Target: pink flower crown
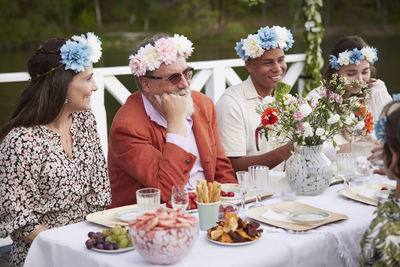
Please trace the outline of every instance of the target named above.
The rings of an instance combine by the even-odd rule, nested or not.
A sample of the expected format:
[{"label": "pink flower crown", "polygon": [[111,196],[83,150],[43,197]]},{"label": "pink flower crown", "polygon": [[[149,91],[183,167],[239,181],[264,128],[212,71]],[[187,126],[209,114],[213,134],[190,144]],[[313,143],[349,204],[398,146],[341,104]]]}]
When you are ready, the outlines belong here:
[{"label": "pink flower crown", "polygon": [[150,44],[140,48],[138,52],[134,55],[130,55],[129,60],[129,65],[131,69],[132,74],[138,77],[145,75],[147,71],[153,71],[159,68],[162,63],[168,65],[174,62],[178,55],[182,56],[186,59],[190,56],[193,51],[192,42],[182,35],[175,34],[173,37],[163,38],[158,39],[154,44],[154,46]]}]

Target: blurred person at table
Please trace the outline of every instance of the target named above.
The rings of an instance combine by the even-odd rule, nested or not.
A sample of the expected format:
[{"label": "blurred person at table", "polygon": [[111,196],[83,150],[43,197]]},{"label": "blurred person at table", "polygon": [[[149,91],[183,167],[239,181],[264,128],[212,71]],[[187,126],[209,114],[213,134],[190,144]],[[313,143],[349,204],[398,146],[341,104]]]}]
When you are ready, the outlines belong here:
[{"label": "blurred person at table", "polygon": [[[375,123],[378,119],[383,107],[392,100],[383,81],[378,79],[373,78],[376,71],[373,65],[378,59],[377,51],[374,47],[370,47],[360,36],[347,36],[342,38],[335,44],[330,53],[328,66],[323,77],[325,81],[329,81],[336,72],[340,77],[345,77],[349,82],[356,81],[368,82],[370,93],[360,92],[360,89],[355,87],[349,87],[349,91],[344,95],[347,97],[360,93],[367,97],[364,102],[367,112],[371,112],[372,118]],[[350,152],[351,148],[350,144],[352,140],[348,134],[342,131],[342,133],[335,136],[334,139],[341,152]],[[335,159],[336,149],[333,148],[332,144],[325,144],[323,150],[326,155],[331,159]],[[370,135],[365,137],[363,141],[374,143],[377,140]],[[319,91],[318,88],[310,92],[309,96]]]},{"label": "blurred person at table", "polygon": [[383,113],[376,126],[376,136],[384,143],[383,147],[384,167],[388,178],[396,181],[396,189],[389,192],[389,198],[379,201],[377,208],[375,212],[376,216],[372,221],[369,227],[362,238],[361,245],[362,250],[361,257],[361,266],[400,266],[400,100],[392,102],[385,106]]},{"label": "blurred person at table", "polygon": [[100,143],[95,119],[90,109],[90,95],[98,89],[93,78],[93,64],[101,58],[101,43],[97,36],[89,32],[86,36],[74,36],[70,39],[56,38],[44,41],[26,63],[31,80],[22,92],[15,110],[9,119],[0,130],[0,237],[10,236],[13,241],[10,257],[11,266],[22,266],[31,243],[40,232],[52,228],[83,221],[87,214],[102,210],[111,203],[110,187],[106,163]]},{"label": "blurred person at table", "polygon": [[201,93],[189,90],[193,69],[189,67],[186,61],[193,51],[192,42],[185,37],[176,34],[172,37],[165,35],[158,34],[142,42],[130,58],[130,66],[136,83],[139,90],[132,94],[115,115],[110,131],[108,159],[108,163],[112,194],[112,207],[116,207],[136,203],[136,191],[141,188],[148,187],[160,188],[161,194],[161,200],[166,201],[170,199],[172,186],[176,184],[185,184],[189,190],[195,189],[197,180],[217,181],[221,183],[236,183],[232,167],[224,152],[219,140],[215,108],[211,99]]},{"label": "blurred person at table", "polygon": [[239,56],[245,62],[245,66],[249,74],[248,78],[241,83],[230,87],[224,92],[216,104],[220,138],[226,154],[229,158],[235,171],[247,170],[250,165],[265,165],[271,168],[275,167],[280,163],[276,170],[283,170],[283,164],[280,164],[290,157],[293,146],[292,141],[273,150],[271,143],[264,138],[259,140],[259,144],[260,152],[256,148],[256,141],[255,132],[261,121],[260,115],[256,113],[256,108],[263,102],[263,98],[269,96],[273,96],[278,82],[283,80],[287,67],[284,52],[292,47],[294,41],[291,32],[284,27],[276,26],[271,27],[266,26],[259,29],[256,33],[248,35],[246,39],[242,39],[237,44],[235,48]]}]

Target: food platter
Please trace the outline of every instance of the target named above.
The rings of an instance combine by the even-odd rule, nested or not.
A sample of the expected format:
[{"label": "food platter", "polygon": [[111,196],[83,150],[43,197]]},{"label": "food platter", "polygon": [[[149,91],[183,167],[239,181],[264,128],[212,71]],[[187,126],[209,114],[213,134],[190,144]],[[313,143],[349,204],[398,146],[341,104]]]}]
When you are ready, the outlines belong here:
[{"label": "food platter", "polygon": [[218,241],[214,240],[211,239],[206,236],[207,240],[208,240],[213,243],[224,246],[240,246],[249,245],[254,243],[258,241],[261,237],[258,239],[250,241],[242,242],[229,243],[223,242]]},{"label": "food platter", "polygon": [[114,250],[108,250],[93,248],[91,250],[102,253],[106,253],[110,254],[121,253],[127,252],[136,249],[133,247],[128,247],[126,248],[121,248]]}]

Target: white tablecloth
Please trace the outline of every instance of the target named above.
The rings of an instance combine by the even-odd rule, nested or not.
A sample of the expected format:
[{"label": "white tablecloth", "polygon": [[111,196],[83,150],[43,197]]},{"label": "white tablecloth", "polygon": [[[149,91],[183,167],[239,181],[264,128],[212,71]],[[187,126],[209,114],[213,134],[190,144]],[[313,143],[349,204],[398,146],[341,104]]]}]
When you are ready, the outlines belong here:
[{"label": "white tablecloth", "polygon": [[[375,207],[350,200],[340,195],[337,191],[343,188],[342,184],[330,187],[323,195],[312,197],[298,196],[296,201],[308,204],[331,211],[348,215],[349,219],[323,226],[316,229],[304,232],[292,232],[262,224],[264,231],[262,238],[253,244],[239,247],[223,246],[211,243],[205,237],[206,233],[201,231],[198,239],[189,254],[181,261],[173,266],[280,266],[310,267],[315,266],[357,266],[360,258],[360,240],[373,217]],[[86,222],[79,223],[45,231],[39,234],[32,244],[25,263],[25,267],[47,267],[56,266],[61,267],[80,266],[93,267],[102,266],[106,267],[117,266],[151,266],[135,250],[118,254],[106,254],[86,249],[85,243],[88,231],[99,231],[105,227]],[[280,202],[279,193],[263,202],[267,203]],[[384,179],[383,182],[392,183]]]}]

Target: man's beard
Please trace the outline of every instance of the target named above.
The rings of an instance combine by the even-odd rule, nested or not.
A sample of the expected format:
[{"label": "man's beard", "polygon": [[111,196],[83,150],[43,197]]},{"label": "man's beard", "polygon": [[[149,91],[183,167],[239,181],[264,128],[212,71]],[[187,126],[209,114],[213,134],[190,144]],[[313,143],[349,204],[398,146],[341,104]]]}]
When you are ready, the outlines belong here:
[{"label": "man's beard", "polygon": [[186,116],[190,116],[192,115],[194,111],[194,107],[193,100],[191,96],[191,89],[190,88],[184,89],[175,92],[172,94],[182,95],[183,92],[185,95],[187,105]]}]

